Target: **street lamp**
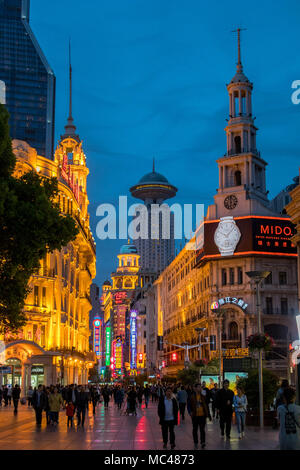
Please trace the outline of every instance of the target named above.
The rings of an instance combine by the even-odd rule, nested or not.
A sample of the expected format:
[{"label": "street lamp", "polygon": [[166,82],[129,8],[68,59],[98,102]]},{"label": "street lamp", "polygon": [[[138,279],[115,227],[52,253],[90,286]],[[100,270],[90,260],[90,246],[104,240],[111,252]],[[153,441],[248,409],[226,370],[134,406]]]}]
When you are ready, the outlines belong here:
[{"label": "street lamp", "polygon": [[[256,285],[256,303],[258,326],[258,334],[262,334],[261,303],[260,288],[261,282],[271,273],[268,271],[250,271],[245,273]],[[264,420],[263,397],[263,378],[262,363],[263,353],[262,349],[259,349],[258,354],[258,367],[259,389],[259,399],[260,421],[260,427],[263,428],[264,424]]]},{"label": "street lamp", "polygon": [[[202,344],[206,344],[205,343],[201,343],[201,334],[205,329],[206,331],[206,327],[196,327],[195,330],[199,335],[199,358],[200,362],[202,359],[201,348]],[[199,381],[201,381],[201,367],[200,365],[199,374]]]}]

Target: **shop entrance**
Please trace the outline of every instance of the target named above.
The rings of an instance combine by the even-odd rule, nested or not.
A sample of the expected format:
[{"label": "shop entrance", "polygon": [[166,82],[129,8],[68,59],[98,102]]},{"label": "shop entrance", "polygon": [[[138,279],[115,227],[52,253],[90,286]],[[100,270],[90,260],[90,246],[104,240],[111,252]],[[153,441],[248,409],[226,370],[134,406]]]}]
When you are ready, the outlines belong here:
[{"label": "shop entrance", "polygon": [[32,365],[31,370],[31,385],[34,389],[35,387],[37,388],[40,384],[43,385],[44,385],[44,366],[42,365]]},{"label": "shop entrance", "polygon": [[0,383],[3,385],[9,385],[13,386],[17,384],[21,387],[22,383],[21,372],[21,362],[19,359],[15,358],[8,358],[5,363],[0,369]]}]

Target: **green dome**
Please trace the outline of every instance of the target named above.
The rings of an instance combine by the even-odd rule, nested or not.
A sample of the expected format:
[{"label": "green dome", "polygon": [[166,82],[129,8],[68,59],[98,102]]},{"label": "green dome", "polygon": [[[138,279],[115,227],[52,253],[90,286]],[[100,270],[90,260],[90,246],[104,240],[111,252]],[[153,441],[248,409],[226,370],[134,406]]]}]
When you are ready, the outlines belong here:
[{"label": "green dome", "polygon": [[126,244],[128,245],[124,245],[121,247],[120,254],[137,254],[137,250],[136,246],[131,244]]},{"label": "green dome", "polygon": [[169,184],[167,179],[162,175],[156,172],[152,172],[147,174],[140,179],[139,184],[144,183],[142,184],[157,183],[162,183]]}]

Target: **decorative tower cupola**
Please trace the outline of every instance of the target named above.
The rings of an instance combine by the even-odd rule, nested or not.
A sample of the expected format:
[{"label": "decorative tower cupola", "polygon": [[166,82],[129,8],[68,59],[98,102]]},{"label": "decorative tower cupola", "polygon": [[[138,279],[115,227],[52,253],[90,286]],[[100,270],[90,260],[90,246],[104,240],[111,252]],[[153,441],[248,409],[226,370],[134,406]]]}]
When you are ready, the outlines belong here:
[{"label": "decorative tower cupola", "polygon": [[237,29],[238,45],[238,56],[236,72],[233,78],[227,86],[229,97],[229,118],[225,129],[227,140],[227,150],[224,156],[217,160],[219,171],[219,186],[214,197],[215,204],[209,207],[207,218],[212,219],[223,217],[243,215],[249,215],[256,212],[257,215],[270,213],[269,201],[267,196],[265,171],[267,162],[262,159],[256,145],[256,137],[257,129],[254,122],[252,107],[252,97],[253,85],[246,76],[244,72],[241,57],[241,29]]},{"label": "decorative tower cupola", "polygon": [[229,117],[228,126],[226,127],[227,139],[227,156],[228,156],[251,152],[257,155],[256,144],[256,133],[257,129],[254,125],[254,120],[252,114],[252,95],[253,85],[248,79],[243,72],[243,68],[241,60],[240,33],[240,29],[238,29],[238,55],[237,70],[235,75],[227,87],[229,95]]}]

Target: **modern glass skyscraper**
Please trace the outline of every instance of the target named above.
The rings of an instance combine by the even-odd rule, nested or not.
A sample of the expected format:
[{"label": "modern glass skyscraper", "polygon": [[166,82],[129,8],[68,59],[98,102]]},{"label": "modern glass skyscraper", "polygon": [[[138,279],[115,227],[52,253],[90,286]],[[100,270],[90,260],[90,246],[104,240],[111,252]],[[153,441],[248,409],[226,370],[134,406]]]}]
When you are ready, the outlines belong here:
[{"label": "modern glass skyscraper", "polygon": [[39,155],[53,159],[55,96],[55,77],[29,25],[29,10],[30,0],[0,0],[0,81],[5,82],[5,98],[6,106],[10,114],[10,132],[13,139],[23,140],[36,149]]}]

